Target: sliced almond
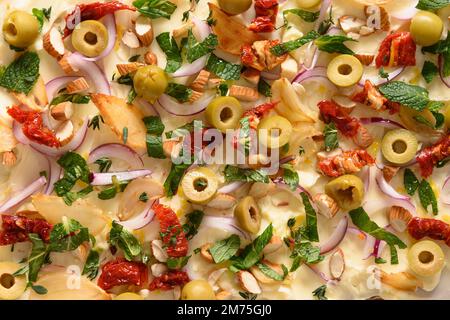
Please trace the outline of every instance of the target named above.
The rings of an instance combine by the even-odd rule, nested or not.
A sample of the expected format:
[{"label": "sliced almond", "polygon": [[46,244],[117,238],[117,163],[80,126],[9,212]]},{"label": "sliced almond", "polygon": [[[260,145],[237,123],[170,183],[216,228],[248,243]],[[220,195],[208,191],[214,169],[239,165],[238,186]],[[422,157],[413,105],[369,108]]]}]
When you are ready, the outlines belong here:
[{"label": "sliced almond", "polygon": [[252,88],[242,86],[232,85],[229,91],[229,95],[238,99],[239,100],[249,102],[253,102],[258,100],[259,98],[259,92],[256,90]]},{"label": "sliced almond", "polygon": [[389,210],[388,214],[390,223],[393,229],[399,232],[404,232],[412,218],[412,214],[409,211],[402,207],[396,206],[392,206]]},{"label": "sliced almond", "polygon": [[194,80],[190,86],[190,88],[194,90],[194,91],[203,92],[204,92],[210,76],[211,75],[210,72],[209,72],[205,70],[201,70],[196,79]]},{"label": "sliced almond", "polygon": [[391,273],[387,273],[380,269],[381,274],[380,278],[381,282],[392,287],[402,291],[409,291],[414,292],[419,288],[423,286],[422,281],[417,278],[413,275],[409,273],[405,272]]},{"label": "sliced almond", "polygon": [[211,243],[207,243],[202,246],[200,252],[202,257],[207,261],[212,263],[213,262],[214,262],[213,258],[210,252],[209,253],[209,249],[212,245]]},{"label": "sliced almond", "polygon": [[368,66],[372,64],[375,58],[375,56],[373,55],[360,54],[356,54],[355,56],[363,65]]},{"label": "sliced almond", "polygon": [[53,118],[58,121],[63,121],[68,120],[72,117],[73,113],[73,104],[70,102],[63,102],[57,105],[56,105],[51,108],[50,113]]},{"label": "sliced almond", "polygon": [[388,182],[390,182],[393,178],[398,172],[400,168],[401,167],[394,167],[385,165],[382,170],[384,179]]},{"label": "sliced almond", "polygon": [[223,290],[225,291],[220,291],[220,292],[216,294],[216,299],[219,300],[230,300],[232,298],[232,294],[230,292]]},{"label": "sliced almond", "polygon": [[173,289],[173,296],[174,300],[180,300],[181,296],[181,287],[179,286],[175,286]]},{"label": "sliced almond", "polygon": [[158,59],[157,61],[157,57],[153,52],[149,51],[147,52],[146,52],[144,56],[144,60],[147,65],[157,65]]},{"label": "sliced almond", "polygon": [[260,71],[253,68],[248,68],[242,73],[242,77],[246,80],[252,84],[256,86],[259,82],[261,77],[261,73]]},{"label": "sliced almond", "polygon": [[160,240],[153,240],[151,243],[151,244],[153,255],[159,262],[165,262],[168,260],[168,256],[164,248],[163,247],[163,242]]},{"label": "sliced almond", "polygon": [[72,81],[67,84],[66,89],[69,94],[79,93],[85,91],[89,89],[89,85],[85,78],[83,76]]},{"label": "sliced almond", "polygon": [[61,33],[59,32],[57,28],[53,27],[44,35],[43,40],[43,46],[46,51],[53,57],[59,60],[60,59],[62,58],[65,52],[65,48]]},{"label": "sliced almond", "polygon": [[362,27],[366,25],[366,22],[363,20],[353,16],[349,16],[347,15],[339,18],[339,23],[341,28],[346,34],[351,33],[359,33]]},{"label": "sliced almond", "polygon": [[16,163],[17,159],[16,155],[11,151],[5,151],[7,152],[3,152],[2,157],[2,164],[5,166],[12,166]]},{"label": "sliced almond", "polygon": [[184,24],[183,24],[180,28],[174,29],[172,34],[175,39],[179,39],[187,37],[188,35],[189,30],[193,28],[194,27],[194,23],[192,22],[188,22]]},{"label": "sliced almond", "polygon": [[149,46],[152,44],[154,37],[153,27],[152,24],[152,20],[146,16],[140,15],[136,20],[135,24],[134,25],[134,31],[139,40],[141,41],[144,46]]},{"label": "sliced almond", "polygon": [[[259,283],[266,284],[273,284],[278,282],[278,281],[265,275],[258,267],[254,265],[249,269],[252,274],[257,280]],[[279,264],[275,264],[270,262],[264,259],[263,263],[269,267],[274,271],[280,275],[283,275],[283,270]]]},{"label": "sliced almond", "polygon": [[64,121],[57,129],[56,128],[55,135],[61,143],[61,145],[64,145],[68,143],[72,138],[74,134],[74,129],[73,124],[71,120],[66,120],[68,121]]},{"label": "sliced almond", "polygon": [[138,38],[134,32],[130,31],[126,31],[123,36],[122,38],[122,42],[127,46],[132,49],[135,49],[140,47],[140,43]]},{"label": "sliced almond", "polygon": [[188,101],[189,103],[193,103],[197,101],[203,96],[203,92],[200,92],[193,90],[191,95]]},{"label": "sliced almond", "polygon": [[42,77],[39,77],[32,90],[27,96],[23,93],[11,92],[11,93],[20,103],[24,105],[30,109],[35,110],[42,111],[48,103],[48,99],[44,81],[43,81]]},{"label": "sliced almond", "polygon": [[377,30],[390,31],[390,20],[388,12],[382,7],[376,5],[372,5],[370,6],[365,6],[365,12],[367,19],[367,26],[370,28],[376,29]]},{"label": "sliced almond", "polygon": [[255,294],[259,294],[262,292],[257,280],[250,272],[246,271],[239,271],[236,275],[239,283],[242,288],[247,292]]},{"label": "sliced almond", "polygon": [[219,280],[222,276],[227,270],[227,268],[220,268],[222,269],[214,270],[214,271],[210,273],[207,280],[213,289],[214,290],[218,290],[219,288],[219,286],[217,284]]},{"label": "sliced almond", "polygon": [[279,236],[273,235],[270,240],[268,244],[264,247],[263,252],[264,255],[267,255],[277,251],[278,250],[283,246],[283,241]]},{"label": "sliced almond", "polygon": [[73,67],[70,63],[68,59],[71,53],[68,52],[63,55],[63,56],[58,62],[58,63],[64,72],[64,73],[68,75],[72,75],[76,74],[79,70]]},{"label": "sliced almond", "polygon": [[121,64],[117,64],[116,66],[118,71],[121,76],[127,75],[137,71],[140,67],[144,66],[144,64],[137,62],[130,62],[132,63]]},{"label": "sliced almond", "polygon": [[154,277],[158,277],[168,272],[168,267],[164,264],[160,263],[156,263],[152,265],[151,265],[150,269],[151,269],[152,274]]},{"label": "sliced almond", "polygon": [[211,208],[221,209],[222,210],[229,209],[235,206],[237,202],[236,198],[231,195],[227,194],[217,194],[212,200],[207,203],[207,206]]},{"label": "sliced almond", "polygon": [[345,260],[343,251],[339,248],[332,254],[329,261],[329,265],[330,273],[332,277],[333,280],[340,280],[345,270]]},{"label": "sliced almond", "polygon": [[320,214],[329,219],[333,218],[338,212],[339,211],[339,207],[335,200],[329,196],[325,194],[316,194],[313,199],[317,207]]}]

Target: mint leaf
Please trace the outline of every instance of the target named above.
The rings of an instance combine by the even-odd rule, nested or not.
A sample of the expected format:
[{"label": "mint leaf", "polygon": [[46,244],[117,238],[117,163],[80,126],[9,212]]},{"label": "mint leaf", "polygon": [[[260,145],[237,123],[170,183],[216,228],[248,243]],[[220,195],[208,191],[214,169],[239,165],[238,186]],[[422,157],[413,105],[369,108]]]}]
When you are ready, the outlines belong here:
[{"label": "mint leaf", "polygon": [[381,85],[379,88],[380,92],[389,100],[392,102],[396,102],[404,106],[408,107],[417,111],[421,111],[425,109],[428,105],[430,101],[428,91],[422,87],[408,84],[404,82],[398,81],[392,81]]},{"label": "mint leaf", "polygon": [[48,259],[49,252],[45,244],[38,234],[30,233],[29,238],[32,243],[32,248],[31,253],[28,260],[28,280],[31,282],[36,282],[39,271],[44,264]]},{"label": "mint leaf", "polygon": [[413,171],[408,168],[406,168],[404,172],[404,185],[407,192],[410,196],[413,196],[418,188],[420,183],[419,181],[413,172]]},{"label": "mint leaf", "polygon": [[159,159],[165,159],[166,157],[164,153],[163,148],[162,134],[165,128],[162,122],[160,117],[154,116],[150,116],[143,119],[145,125],[147,129],[146,141],[147,151],[148,156]]},{"label": "mint leaf", "polygon": [[94,163],[98,165],[99,165],[99,170],[101,173],[105,173],[108,172],[112,164],[112,161],[107,157],[104,157],[97,159]]},{"label": "mint leaf", "polygon": [[290,10],[285,10],[283,11],[283,15],[285,19],[288,14],[292,14],[297,16],[299,17],[306,22],[307,22],[311,23],[316,21],[319,17],[320,13],[320,11],[312,12],[300,9],[288,9]]},{"label": "mint leaf", "polygon": [[430,185],[426,180],[422,180],[422,181],[419,186],[418,191],[420,201],[423,208],[428,211],[428,208],[431,204],[433,214],[436,215],[438,214],[438,206],[436,197]]},{"label": "mint leaf", "polygon": [[443,67],[443,71],[444,77],[450,76],[450,31],[449,31],[445,40],[440,41],[434,45],[428,47],[424,47],[422,50],[423,52],[427,52],[435,54],[439,54],[442,55],[443,63],[444,63]]},{"label": "mint leaf", "polygon": [[443,8],[450,4],[450,0],[419,0],[419,2],[416,7],[418,9],[422,10],[435,11],[439,9]]},{"label": "mint leaf", "polygon": [[227,165],[224,170],[224,174],[226,182],[240,181],[249,182],[256,182],[269,183],[269,177],[265,172],[261,170],[245,169],[230,165]]},{"label": "mint leaf", "polygon": [[184,267],[188,262],[191,256],[187,256],[183,257],[170,257],[168,258],[166,263],[168,268],[172,270],[178,270]]},{"label": "mint leaf", "polygon": [[175,4],[169,1],[161,0],[137,0],[132,3],[138,10],[138,12],[152,19],[162,18],[169,19],[176,9],[177,7]]},{"label": "mint leaf", "polygon": [[315,31],[310,31],[309,33],[302,37],[295,40],[290,41],[276,45],[270,49],[271,53],[275,55],[276,56],[281,56],[291,51],[298,49],[304,45],[313,41],[319,37],[320,35]]},{"label": "mint leaf", "polygon": [[59,252],[72,251],[76,249],[84,242],[88,242],[90,238],[88,229],[84,227],[77,221],[73,219],[66,219],[61,223],[56,224],[53,228],[50,235],[50,239],[49,250],[55,252]]},{"label": "mint leaf", "polygon": [[323,285],[319,287],[312,292],[313,296],[317,298],[319,300],[327,300],[329,299],[325,296],[326,294],[327,285]]},{"label": "mint leaf", "polygon": [[191,63],[204,56],[214,51],[218,44],[218,39],[216,35],[212,34],[208,35],[206,39],[199,44],[193,34],[192,29],[190,29],[188,33],[187,51],[186,56],[188,62]]},{"label": "mint leaf", "polygon": [[288,273],[288,270],[285,265],[282,264],[281,267],[283,271],[283,274],[280,274],[270,267],[264,263],[262,262],[260,262],[256,264],[256,265],[261,272],[266,276],[277,281],[283,281],[286,277]]},{"label": "mint leaf", "polygon": [[298,172],[294,169],[292,165],[288,164],[284,164],[283,166],[282,164],[283,172],[283,180],[291,189],[291,190],[295,191],[299,185],[299,177]]},{"label": "mint leaf", "polygon": [[178,187],[179,184],[186,170],[189,168],[190,164],[186,163],[187,164],[183,163],[179,164],[172,164],[171,170],[169,174],[164,183],[164,187],[166,194],[166,196],[170,197],[176,194]]},{"label": "mint leaf", "polygon": [[240,238],[236,235],[232,235],[228,238],[223,240],[217,241],[214,245],[210,247],[209,251],[212,256],[215,263],[217,264],[228,260],[236,254],[240,247]]},{"label": "mint leaf", "polygon": [[215,55],[211,54],[208,60],[206,67],[207,70],[213,73],[219,77],[224,80],[240,80],[241,69],[242,69],[241,65],[232,64],[226,61],[219,58]]},{"label": "mint leaf", "polygon": [[41,33],[44,24],[44,20],[48,20],[47,21],[50,19],[52,7],[47,8],[49,9],[42,8],[44,9],[33,8],[32,10],[32,14],[35,16],[39,23],[39,30]]},{"label": "mint leaf", "polygon": [[11,91],[22,93],[28,95],[33,88],[39,76],[39,66],[40,60],[38,55],[34,52],[26,52],[20,56],[8,66],[0,78],[0,86],[5,88]]},{"label": "mint leaf", "polygon": [[40,295],[44,295],[48,293],[48,290],[44,287],[40,285],[31,285],[32,290],[36,292],[36,293]]},{"label": "mint leaf", "polygon": [[123,250],[125,258],[129,261],[132,261],[136,257],[140,255],[142,251],[142,248],[139,242],[133,234],[127,230],[121,225],[114,221],[113,221],[111,229],[109,235],[109,243],[114,246],[118,246],[119,248]]},{"label": "mint leaf", "polygon": [[437,76],[439,71],[437,66],[432,62],[430,61],[425,61],[422,71],[422,75],[427,83],[431,83],[436,76]]},{"label": "mint leaf", "polygon": [[265,80],[261,79],[260,80],[258,83],[258,92],[265,96],[266,97],[272,97],[272,94],[271,87]]},{"label": "mint leaf", "polygon": [[157,42],[162,50],[167,56],[167,63],[165,69],[166,73],[173,73],[179,69],[182,65],[182,59],[180,50],[174,38],[171,38],[169,32],[164,32],[166,33],[162,33],[156,37]]},{"label": "mint leaf", "polygon": [[70,94],[64,93],[55,97],[50,103],[50,106],[59,104],[63,102],[71,102],[75,104],[88,104],[90,101],[90,97],[89,95],[75,94]]},{"label": "mint leaf", "polygon": [[192,89],[184,85],[180,84],[173,83],[169,83],[165,93],[170,96],[176,99],[178,102],[183,103],[189,101],[192,95],[193,91]]},{"label": "mint leaf", "polygon": [[334,123],[335,122],[329,122],[331,123],[325,125],[324,132],[323,131],[324,136],[325,150],[328,152],[333,150],[339,147],[338,134],[338,132]]},{"label": "mint leaf", "polygon": [[322,51],[330,53],[338,53],[354,55],[355,54],[352,50],[345,46],[344,42],[349,41],[357,41],[353,39],[345,36],[335,35],[322,35],[314,41],[315,45]]},{"label": "mint leaf", "polygon": [[90,280],[94,280],[97,276],[99,271],[100,264],[99,253],[96,251],[91,249],[85,263],[82,273],[82,275],[86,275]]},{"label": "mint leaf", "polygon": [[196,210],[186,215],[186,223],[182,226],[185,236],[187,240],[191,240],[198,232],[198,228],[199,228],[202,221],[203,220],[204,212],[199,210]]},{"label": "mint leaf", "polygon": [[317,215],[313,207],[312,206],[308,196],[305,192],[300,193],[302,199],[306,214],[306,228],[308,236],[308,240],[315,242],[319,242],[319,237],[317,227]]},{"label": "mint leaf", "polygon": [[92,186],[88,186],[88,187],[82,189],[82,190],[75,192],[70,191],[63,195],[63,199],[65,203],[69,206],[73,204],[77,199],[83,198],[93,191],[94,190]]}]

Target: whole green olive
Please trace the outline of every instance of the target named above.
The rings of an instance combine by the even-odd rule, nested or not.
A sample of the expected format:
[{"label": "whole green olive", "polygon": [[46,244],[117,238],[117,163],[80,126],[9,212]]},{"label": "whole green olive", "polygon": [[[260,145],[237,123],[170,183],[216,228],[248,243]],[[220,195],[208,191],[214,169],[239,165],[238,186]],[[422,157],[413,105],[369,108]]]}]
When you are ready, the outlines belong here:
[{"label": "whole green olive", "polygon": [[258,126],[258,138],[261,143],[269,148],[273,149],[280,148],[286,145],[290,140],[291,135],[293,130],[292,125],[289,120],[281,116],[277,115],[271,115],[263,118]]},{"label": "whole green olive", "polygon": [[344,210],[351,210],[356,208],[360,206],[364,197],[364,185],[361,179],[354,175],[343,175],[331,181],[325,185],[325,193],[329,196],[334,199],[340,208]]},{"label": "whole green olive", "polygon": [[444,25],[440,17],[433,13],[428,11],[420,11],[411,21],[410,31],[416,43],[422,46],[430,46],[437,43],[441,38],[442,33]]},{"label": "whole green olive", "polygon": [[72,34],[71,40],[74,48],[79,52],[84,55],[88,57],[95,57],[99,55],[104,51],[107,46],[108,42],[108,32],[105,26],[101,22],[94,20],[87,20],[80,23],[75,29]]},{"label": "whole green olive", "polygon": [[261,223],[261,216],[260,209],[254,198],[251,196],[247,196],[241,200],[236,207],[234,211],[235,218],[237,219],[243,229],[251,233],[255,234],[259,231]]},{"label": "whole green olive", "polygon": [[224,133],[229,129],[234,129],[238,128],[240,119],[241,119],[243,113],[243,109],[240,103],[236,98],[232,97],[218,97],[211,102],[207,107],[205,113],[207,121],[213,126],[220,131]]},{"label": "whole green olive", "polygon": [[154,103],[166,90],[168,86],[168,81],[167,76],[164,70],[154,65],[150,65],[139,68],[134,76],[133,81],[135,90],[138,96],[142,97],[150,103]]},{"label": "whole green olive", "polygon": [[3,23],[3,33],[5,41],[9,44],[16,47],[21,48],[25,48],[31,45],[35,42],[39,35],[39,23],[37,19],[32,15],[23,11],[17,10],[8,14],[5,19]]},{"label": "whole green olive", "polygon": [[215,295],[213,290],[210,284],[206,280],[202,280],[193,280],[186,284],[183,288],[181,294],[181,300],[215,300]]},{"label": "whole green olive", "polygon": [[235,15],[240,14],[246,11],[250,8],[252,4],[252,0],[218,0],[218,3],[221,9],[227,13],[231,15]]}]

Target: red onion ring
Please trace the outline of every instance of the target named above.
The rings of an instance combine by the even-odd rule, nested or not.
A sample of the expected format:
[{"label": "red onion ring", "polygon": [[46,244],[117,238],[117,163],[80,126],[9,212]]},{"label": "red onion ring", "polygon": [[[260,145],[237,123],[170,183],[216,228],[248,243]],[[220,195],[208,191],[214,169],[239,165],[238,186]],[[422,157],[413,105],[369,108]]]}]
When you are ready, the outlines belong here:
[{"label": "red onion ring", "polygon": [[378,76],[369,77],[364,75],[358,83],[358,85],[364,87],[366,80],[369,80],[376,86],[386,83],[390,81],[394,80],[399,77],[402,72],[407,68],[405,67],[400,67],[396,69],[389,73],[388,72],[389,76],[386,80],[386,78],[382,78],[377,75]]},{"label": "red onion ring", "polygon": [[121,172],[99,173],[93,173],[91,179],[91,185],[95,186],[104,185],[109,185],[113,184],[112,179],[114,175],[119,181],[123,181],[132,180],[141,177],[147,176],[153,173],[152,171],[147,169],[142,169],[140,170],[127,171]]},{"label": "red onion ring", "polygon": [[299,185],[295,191],[294,191],[281,179],[277,179],[273,181],[277,187],[281,188],[285,190],[289,191],[295,195],[299,195],[303,192],[307,194],[310,199],[312,199],[312,197],[311,195],[306,189]]},{"label": "red onion ring", "polygon": [[22,130],[22,126],[16,121],[14,119],[13,124],[13,133],[16,140],[22,144],[27,145],[31,144],[30,143],[30,140],[25,136]]},{"label": "red onion ring", "polygon": [[340,221],[336,227],[334,231],[330,237],[324,244],[320,246],[320,254],[324,254],[329,252],[333,250],[341,243],[344,238],[345,237],[348,226],[348,217],[344,216]]},{"label": "red onion ring", "polygon": [[110,157],[119,159],[127,162],[131,167],[136,168],[141,168],[145,165],[142,159],[134,150],[127,146],[122,144],[116,143],[110,143],[104,144],[99,146],[91,151],[89,155],[88,163],[93,163],[97,160],[103,157]]},{"label": "red onion ring", "polygon": [[47,159],[49,166],[48,181],[47,186],[45,192],[46,195],[50,195],[53,192],[54,188],[54,183],[59,180],[62,172],[62,169],[53,158],[49,157],[47,157]]},{"label": "red onion ring", "polygon": [[98,93],[109,95],[111,94],[110,84],[104,72],[100,68],[97,64],[91,61],[86,61],[84,56],[77,52],[75,52],[67,58],[72,67],[76,70],[80,70],[84,74],[95,84]]},{"label": "red onion ring", "polygon": [[134,218],[131,219],[126,221],[116,221],[117,223],[130,230],[138,230],[143,228],[149,224],[154,218],[155,214],[154,210],[151,209],[154,202],[148,202],[143,211]]},{"label": "red onion ring", "polygon": [[63,77],[58,77],[53,79],[47,83],[45,84],[47,95],[49,101],[52,101],[53,99],[61,88],[63,88],[66,84],[79,78],[80,77],[74,76],[61,76]]},{"label": "red onion ring", "polygon": [[292,82],[293,83],[297,83],[301,84],[306,81],[315,80],[321,82],[325,85],[329,86],[335,90],[337,91],[337,89],[335,85],[328,79],[327,74],[327,69],[324,67],[315,67],[314,69],[308,70],[309,69],[304,70],[297,75]]},{"label": "red onion ring", "polygon": [[450,205],[450,176],[448,176],[445,181],[442,188],[442,193],[440,197],[441,201],[445,204]]},{"label": "red onion ring", "polygon": [[450,88],[450,76],[445,77],[444,74],[444,60],[442,55],[439,55],[439,69],[440,77],[443,83],[449,88]]},{"label": "red onion ring", "polygon": [[236,225],[236,222],[234,218],[218,217],[209,216],[205,216],[202,222],[201,227],[214,228],[221,230],[225,230],[237,235],[241,236],[246,239],[249,240],[251,239],[250,235],[246,232]]},{"label": "red onion ring", "polygon": [[165,94],[163,94],[158,101],[161,107],[167,112],[173,115],[178,116],[191,116],[196,115],[204,111],[209,104],[214,98],[214,95],[211,95],[203,97],[198,101],[192,104],[181,104],[169,96]]},{"label": "red onion ring", "polygon": [[409,20],[413,18],[414,16],[418,11],[418,9],[416,9],[417,3],[418,5],[419,0],[415,0],[413,4],[412,2],[411,6],[408,6],[408,7],[398,11],[390,12],[390,15],[395,18],[399,20]]},{"label": "red onion ring", "polygon": [[219,188],[217,192],[219,193],[226,194],[230,193],[238,189],[246,183],[241,181],[240,181],[236,181]]},{"label": "red onion ring", "polygon": [[376,177],[376,181],[379,188],[382,192],[396,202],[398,206],[404,207],[404,208],[408,210],[415,215],[416,209],[414,205],[411,201],[411,198],[407,196],[401,194],[396,191],[385,179],[381,171],[379,171]]},{"label": "red onion ring", "polygon": [[405,129],[405,127],[401,124],[397,122],[392,120],[379,117],[372,117],[370,118],[360,118],[361,123],[365,125],[372,124],[374,124],[382,126],[388,128],[393,128],[391,129],[400,128]]},{"label": "red onion ring", "polygon": [[324,272],[318,270],[316,266],[314,265],[309,264],[305,264],[308,268],[321,278],[323,281],[327,283],[331,281],[331,279],[326,276]]},{"label": "red onion ring", "polygon": [[40,177],[25,188],[12,196],[12,197],[2,204],[0,206],[0,212],[4,213],[5,212],[21,202],[26,199],[33,194],[39,191],[47,182],[46,178],[44,177]]},{"label": "red onion ring", "polygon": [[98,61],[104,58],[109,55],[112,51],[114,47],[116,42],[117,34],[115,18],[114,14],[108,14],[110,15],[106,15],[103,19],[103,23],[107,29],[108,33],[108,43],[106,47],[100,55],[96,57],[90,58],[91,57],[82,56],[82,59],[93,62]]}]

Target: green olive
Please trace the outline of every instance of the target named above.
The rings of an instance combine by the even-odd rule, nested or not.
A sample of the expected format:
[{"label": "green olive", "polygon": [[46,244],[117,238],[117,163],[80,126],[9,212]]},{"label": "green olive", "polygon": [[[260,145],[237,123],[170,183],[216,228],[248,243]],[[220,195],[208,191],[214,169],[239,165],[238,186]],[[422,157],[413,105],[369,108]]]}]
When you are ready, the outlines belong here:
[{"label": "green olive", "polygon": [[250,8],[252,4],[252,0],[218,0],[218,3],[221,9],[227,13],[231,15],[235,15],[240,14],[246,11]]},{"label": "green olive", "polygon": [[259,231],[261,223],[261,216],[260,209],[254,198],[251,196],[247,196],[241,200],[236,207],[234,211],[235,218],[236,218],[243,229],[251,233],[255,234]]},{"label": "green olive", "polygon": [[142,97],[150,103],[154,103],[166,90],[168,86],[168,79],[166,73],[162,69],[155,65],[148,65],[138,69],[133,79],[134,87],[136,91],[137,95]]},{"label": "green olive", "polygon": [[318,6],[321,2],[321,0],[297,0],[297,5],[302,8],[307,9],[312,8]]},{"label": "green olive", "polygon": [[258,137],[260,142],[267,147],[272,149],[281,148],[287,144],[290,140],[291,135],[293,130],[292,125],[289,120],[281,116],[277,115],[272,116],[264,117],[261,121],[258,126]]},{"label": "green olive", "polygon": [[445,123],[448,129],[449,128],[450,130],[450,103],[445,109],[445,114],[444,112],[445,119]]},{"label": "green olive", "polygon": [[182,191],[186,198],[192,202],[197,203],[204,203],[211,199],[216,193],[218,188],[218,181],[214,172],[206,167],[201,167],[190,170],[186,173],[181,182]]},{"label": "green olive", "polygon": [[3,32],[4,38],[7,43],[15,47],[21,48],[25,48],[31,45],[35,42],[39,35],[39,28],[40,28],[38,20],[32,15],[26,12],[17,10],[8,14],[5,19],[3,25]]},{"label": "green olive", "polygon": [[241,118],[244,111],[240,103],[236,98],[232,97],[218,97],[211,102],[207,107],[205,113],[207,121],[213,126],[220,131],[224,133],[230,129],[235,129],[239,127],[239,121]]},{"label": "green olive", "polygon": [[390,131],[383,137],[382,141],[381,150],[385,159],[394,164],[400,165],[405,164],[412,160],[415,156],[418,148],[418,141],[414,134],[409,131],[405,129],[399,129]]},{"label": "green olive", "polygon": [[411,22],[410,31],[416,43],[422,46],[430,46],[437,43],[441,38],[442,33],[444,25],[440,17],[433,13],[428,11],[421,11],[415,15]]},{"label": "green olive", "polygon": [[348,87],[354,85],[360,81],[362,77],[363,73],[363,67],[361,62],[355,57],[351,55],[344,54],[336,57],[329,63],[327,70],[327,75],[330,81],[336,85],[342,87]]},{"label": "green olive", "polygon": [[138,294],[131,292],[125,292],[127,293],[123,293],[115,297],[114,300],[144,300],[144,298]]},{"label": "green olive", "polygon": [[336,201],[339,207],[344,210],[351,210],[356,208],[360,206],[362,202],[364,195],[364,185],[361,179],[354,175],[344,175],[333,180],[326,184],[325,189],[325,193]]},{"label": "green olive", "polygon": [[88,57],[95,57],[99,55],[106,49],[108,42],[108,32],[105,26],[101,22],[94,20],[87,20],[81,22],[75,29],[72,34],[71,39],[73,47],[79,52],[84,55]]},{"label": "green olive", "polygon": [[[422,111],[417,111],[405,106],[401,106],[400,109],[399,116],[403,123],[406,128],[412,131],[419,132],[433,133],[435,130],[434,128],[436,124],[436,119],[430,110],[426,109]],[[422,121],[418,121],[419,118]]]},{"label": "green olive", "polygon": [[215,300],[215,295],[213,289],[207,280],[198,280],[193,280],[186,284],[183,288],[181,294],[181,300]]},{"label": "green olive", "polygon": [[435,275],[441,271],[444,266],[445,262],[445,258],[443,250],[435,242],[428,240],[418,242],[411,247],[408,252],[408,262],[410,267],[417,275],[426,277]]}]

